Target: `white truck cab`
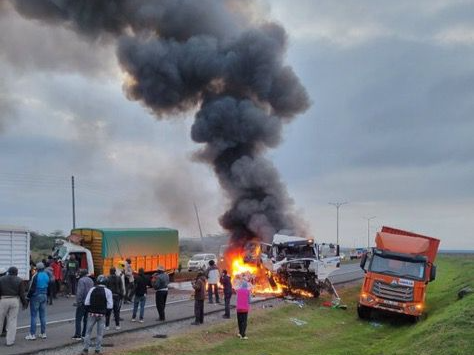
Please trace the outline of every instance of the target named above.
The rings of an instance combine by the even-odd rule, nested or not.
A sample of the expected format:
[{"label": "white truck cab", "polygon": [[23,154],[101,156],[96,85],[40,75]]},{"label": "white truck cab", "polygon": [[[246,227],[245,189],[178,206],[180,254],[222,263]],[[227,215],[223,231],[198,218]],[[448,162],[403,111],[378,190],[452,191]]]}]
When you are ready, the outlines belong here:
[{"label": "white truck cab", "polygon": [[69,258],[73,253],[79,262],[79,267],[82,269],[87,269],[90,276],[99,276],[94,274],[94,265],[92,255],[88,249],[76,244],[59,239],[55,240],[55,246],[54,255],[59,257],[64,265]]}]

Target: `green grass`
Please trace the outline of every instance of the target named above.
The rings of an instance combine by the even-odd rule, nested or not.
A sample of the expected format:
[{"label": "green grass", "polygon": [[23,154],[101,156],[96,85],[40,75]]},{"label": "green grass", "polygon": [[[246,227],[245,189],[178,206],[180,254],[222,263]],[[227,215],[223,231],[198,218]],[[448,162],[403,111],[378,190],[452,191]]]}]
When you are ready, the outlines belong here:
[{"label": "green grass", "polygon": [[[342,298],[348,306],[348,310],[321,308],[321,300],[308,301],[303,309],[291,304],[283,306],[271,311],[255,309],[251,314],[248,330],[249,341],[243,341],[236,338],[236,323],[231,322],[187,333],[181,336],[162,341],[154,341],[147,346],[127,353],[129,355],[165,354],[170,355],[228,355],[232,354],[251,355],[315,355],[319,354],[332,355],[362,354],[373,355],[441,355],[474,354],[474,295],[470,295],[461,300],[457,300],[457,291],[463,286],[469,285],[474,288],[474,257],[440,257],[438,263],[438,279],[429,285],[427,301],[427,318],[414,325],[399,319],[395,321],[388,318],[378,321],[382,326],[376,327],[369,322],[359,320],[356,315],[356,305],[359,286],[341,291]],[[306,321],[306,325],[298,326],[291,322],[290,317]]]}]

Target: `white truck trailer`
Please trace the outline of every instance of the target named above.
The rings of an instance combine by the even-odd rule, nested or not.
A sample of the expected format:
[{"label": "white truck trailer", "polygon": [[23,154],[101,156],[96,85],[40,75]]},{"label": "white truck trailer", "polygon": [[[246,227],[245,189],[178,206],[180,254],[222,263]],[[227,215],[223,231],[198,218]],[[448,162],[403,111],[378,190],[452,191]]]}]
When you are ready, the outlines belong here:
[{"label": "white truck trailer", "polygon": [[10,226],[0,226],[0,268],[8,269],[9,267],[14,266],[18,268],[18,276],[27,281],[29,280],[30,260],[30,233],[26,228]]}]

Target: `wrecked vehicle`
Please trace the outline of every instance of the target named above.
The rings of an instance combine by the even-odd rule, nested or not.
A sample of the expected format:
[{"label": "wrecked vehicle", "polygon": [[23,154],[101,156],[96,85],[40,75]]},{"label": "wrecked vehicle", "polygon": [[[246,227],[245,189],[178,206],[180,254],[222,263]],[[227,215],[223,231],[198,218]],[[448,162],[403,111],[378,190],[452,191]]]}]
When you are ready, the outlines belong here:
[{"label": "wrecked vehicle", "polygon": [[286,293],[318,297],[322,290],[326,290],[335,297],[339,298],[336,291],[328,278],[330,275],[340,267],[339,246],[332,244],[317,244],[311,239],[306,239],[301,237],[283,234],[276,234],[273,239],[272,244],[261,244],[261,257],[262,263],[267,272],[270,284],[273,287],[282,286]]}]

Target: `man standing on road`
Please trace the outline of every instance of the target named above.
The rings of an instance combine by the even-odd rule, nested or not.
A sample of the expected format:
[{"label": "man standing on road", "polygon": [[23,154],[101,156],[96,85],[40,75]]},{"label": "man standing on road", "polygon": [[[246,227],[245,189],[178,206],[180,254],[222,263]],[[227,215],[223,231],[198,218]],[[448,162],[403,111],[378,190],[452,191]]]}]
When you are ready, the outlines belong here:
[{"label": "man standing on road", "polygon": [[40,323],[40,329],[41,331],[40,336],[42,339],[46,339],[46,314],[47,292],[49,281],[49,277],[45,271],[44,263],[40,262],[36,264],[37,273],[33,276],[28,293],[27,297],[30,301],[30,314],[31,318],[30,327],[30,333],[24,338],[27,340],[36,340],[36,321],[39,313]]},{"label": "man standing on road", "polygon": [[219,298],[218,287],[218,283],[220,275],[218,267],[215,264],[214,260],[210,260],[209,263],[209,267],[207,271],[208,287],[208,291],[209,303],[213,304],[213,300],[212,295],[214,291],[216,302],[216,303],[220,303]]},{"label": "man standing on road", "polygon": [[195,317],[195,321],[191,325],[199,325],[203,323],[204,317],[204,302],[205,298],[206,280],[204,273],[200,270],[197,275],[196,280],[192,283],[192,287],[193,287],[195,291],[194,299],[195,299],[194,309]]},{"label": "man standing on road", "polygon": [[223,287],[224,298],[225,304],[225,312],[223,316],[223,318],[229,319],[230,317],[230,302],[232,295],[232,286],[231,279],[228,275],[227,270],[223,270],[222,275],[221,279],[220,277],[220,282]]},{"label": "man standing on road", "polygon": [[125,300],[126,304],[131,302],[131,298],[134,285],[134,281],[133,270],[131,264],[131,259],[127,257],[125,264],[124,270],[125,278]]},{"label": "man standing on road", "polygon": [[165,271],[164,267],[160,265],[155,276],[154,288],[156,291],[155,298],[156,306],[159,316],[159,321],[165,321],[165,309],[168,291],[169,275]]},{"label": "man standing on road", "polygon": [[71,254],[68,261],[66,261],[66,278],[68,285],[68,295],[72,295],[73,297],[76,293],[76,291],[77,273],[79,268],[79,264],[74,254]]},{"label": "man standing on road", "polygon": [[[115,324],[116,325],[115,329],[117,330],[121,329],[120,324],[120,311],[122,303],[122,300],[124,296],[124,289],[121,277],[117,275],[115,266],[110,269],[110,274],[107,280],[107,288],[112,292],[113,298],[113,309]],[[106,330],[109,330],[110,320],[112,310],[109,310],[106,315]]]},{"label": "man standing on road", "polygon": [[[6,337],[6,326],[7,322],[5,317],[4,321],[0,336],[4,337],[5,335]],[[5,268],[0,268],[0,279],[3,275],[4,277],[7,273],[7,269]]]},{"label": "man standing on road", "polygon": [[[78,272],[80,277],[78,281],[77,288],[77,292],[75,306],[76,306],[75,319],[75,333],[72,339],[76,340],[80,340],[85,337],[87,326],[87,319],[88,317],[85,304],[85,300],[87,295],[90,290],[94,285],[93,280],[87,275],[88,271],[86,269],[82,269]],[[81,323],[83,323],[82,332],[81,329]]]},{"label": "man standing on road", "polygon": [[0,277],[0,329],[3,329],[5,318],[7,327],[6,344],[8,346],[14,345],[16,333],[18,311],[19,313],[20,301],[24,309],[27,307],[27,303],[24,292],[24,285],[22,279],[16,275],[18,275],[18,269],[15,267],[10,267],[7,275]]},{"label": "man standing on road", "polygon": [[146,301],[147,287],[149,281],[146,277],[143,268],[140,267],[138,277],[134,279],[135,285],[133,293],[134,295],[134,303],[132,317],[132,322],[135,322],[138,309],[138,306],[140,306],[140,311],[139,322],[142,323],[144,322],[144,309]]},{"label": "man standing on road", "polygon": [[88,325],[86,335],[84,339],[84,348],[82,352],[84,354],[88,354],[88,351],[91,344],[91,335],[94,327],[97,323],[97,335],[95,341],[95,353],[97,354],[101,352],[101,347],[105,325],[105,316],[108,310],[112,310],[113,306],[113,298],[112,293],[106,286],[107,280],[104,275],[99,275],[97,279],[97,286],[90,289],[86,297],[85,302],[88,312]]}]

